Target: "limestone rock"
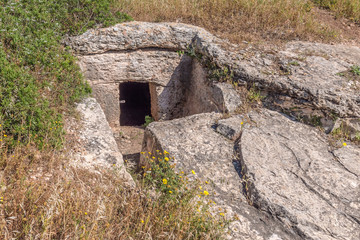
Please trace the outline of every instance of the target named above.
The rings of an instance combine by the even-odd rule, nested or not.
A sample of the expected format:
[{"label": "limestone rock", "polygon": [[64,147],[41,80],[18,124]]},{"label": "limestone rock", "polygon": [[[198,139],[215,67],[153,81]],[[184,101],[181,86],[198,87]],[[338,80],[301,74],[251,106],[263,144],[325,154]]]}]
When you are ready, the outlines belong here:
[{"label": "limestone rock", "polygon": [[[333,112],[338,114],[343,117],[360,117],[360,96],[358,92],[359,83],[345,78],[339,75],[339,73],[349,70],[351,66],[359,64],[360,48],[356,47],[337,45],[332,45],[298,42],[292,42],[286,45],[285,49],[280,49],[270,54],[249,48],[241,50],[236,50],[231,46],[224,47],[224,43],[220,40],[200,33],[193,40],[192,45],[199,52],[213,61],[220,66],[228,66],[234,71],[234,78],[240,83],[255,83],[256,86],[269,92],[273,92],[277,94],[283,94],[309,102],[316,108],[329,112]],[[274,59],[278,60],[272,65],[267,64]],[[265,65],[264,59],[270,60]]]},{"label": "limestone rock", "polygon": [[243,129],[244,126],[249,124],[243,123],[245,122],[245,118],[240,115],[236,115],[229,118],[219,120],[216,127],[216,131],[231,140],[236,140],[240,135]]},{"label": "limestone rock", "polygon": [[[216,37],[201,28],[177,23],[152,23],[132,22],[117,25],[109,28],[90,30],[80,36],[65,39],[64,43],[70,46],[78,54],[79,64],[86,78],[94,89],[94,95],[104,108],[109,122],[116,125],[120,113],[119,102],[119,82],[133,81],[149,83],[152,101],[152,113],[155,118],[163,120],[181,118],[169,121],[151,123],[146,130],[143,151],[168,150],[175,158],[177,169],[188,172],[195,171],[200,179],[211,182],[208,188],[217,205],[227,210],[227,216],[239,215],[239,220],[231,222],[229,239],[337,239],[356,240],[360,238],[360,148],[352,144],[335,150],[328,143],[324,134],[315,129],[290,119],[276,112],[265,110],[223,119],[219,112],[234,112],[241,104],[241,100],[230,84],[207,81],[207,72],[197,59],[178,55],[177,50],[186,50],[190,45],[205,58],[220,67],[227,66],[234,73],[234,80],[241,84],[252,84],[274,95],[281,95],[288,99],[294,99],[320,111],[339,114],[347,128],[354,132],[359,130],[360,107],[359,82],[344,77],[339,74],[360,63],[360,47],[300,42],[292,42],[283,47],[269,51],[254,48],[250,45],[242,49]],[[87,166],[109,166],[115,163],[121,168],[124,179],[134,183],[125,169],[122,158],[100,105],[93,99],[87,99],[77,106],[83,117],[83,129],[80,136],[84,145],[84,152],[79,155],[78,163]],[[327,132],[332,128],[333,122],[324,121]]]},{"label": "limestone rock", "polygon": [[[252,112],[245,116],[238,115],[225,119],[220,119],[221,115],[214,113],[200,114],[176,120],[151,123],[146,130],[143,148],[144,151],[166,150],[173,154],[177,168],[186,172],[195,171],[200,179],[207,180],[212,183],[208,191],[213,193],[212,197],[230,216],[238,214],[240,221],[231,222],[229,239],[343,239],[354,240],[360,238],[360,167],[360,147],[351,144],[333,151],[325,135],[317,129],[292,120],[279,113],[264,109],[258,112]],[[228,139],[234,140],[239,134],[241,138],[234,142]]]},{"label": "limestone rock", "polygon": [[238,214],[239,220],[231,222],[229,230],[231,232],[224,238],[241,240],[250,239],[290,239],[301,239],[293,233],[291,229],[283,226],[266,214],[263,214],[247,204],[247,200],[243,194],[243,185],[241,177],[241,167],[235,155],[233,142],[228,140],[221,135],[214,131],[215,122],[222,116],[217,113],[205,113],[191,116],[185,118],[162,122],[153,122],[146,129],[143,147],[143,151],[155,152],[155,150],[165,150],[171,153],[175,158],[176,167],[178,171],[185,171],[191,180],[195,177],[191,172],[193,169],[196,173],[196,177],[202,180],[211,183],[207,187],[213,200],[217,203],[216,206],[226,212],[227,218]]},{"label": "limestone rock", "polygon": [[[334,155],[336,156],[338,162],[349,172],[353,173],[354,176],[360,177],[360,167],[359,163],[360,155],[360,148],[353,145],[346,145],[348,146],[344,147],[338,149],[334,151]],[[357,204],[353,203],[353,207],[354,205],[357,210],[360,210],[360,204],[359,199],[360,201],[360,197],[358,194]],[[349,196],[342,196],[345,198],[351,197]]]},{"label": "limestone rock", "polygon": [[303,239],[343,239],[354,240],[360,238],[360,178],[358,166],[360,165],[359,148],[354,146],[348,146],[332,152],[323,134],[315,129],[297,122],[292,121],[279,113],[265,110],[261,113],[252,113],[248,116],[257,125],[244,129],[237,147],[237,151],[240,157],[243,173],[247,176],[250,187],[247,192],[249,199],[257,208],[270,214],[282,221],[284,225],[292,227]]},{"label": "limestone rock", "polygon": [[135,21],[115,25],[114,27],[90,30],[79,36],[71,37],[63,40],[64,44],[71,46],[77,53],[96,54],[112,51],[136,50],[141,49],[170,49],[175,51],[177,50],[186,49],[194,36],[200,32],[211,35],[201,28],[189,25],[177,23],[156,23],[136,22]]},{"label": "limestone rock", "polygon": [[239,95],[230,83],[215,83],[213,89],[213,95],[215,98],[215,102],[222,108],[224,112],[231,113],[235,112],[239,107],[242,103],[241,99]]},{"label": "limestone rock", "polygon": [[80,122],[82,125],[79,131],[79,135],[82,151],[75,153],[75,160],[73,164],[84,167],[88,169],[94,169],[98,167],[105,168],[115,167],[120,169],[119,173],[121,178],[123,178],[125,182],[134,187],[135,184],[130,174],[126,171],[122,155],[119,151],[111,130],[106,120],[105,115],[100,106],[94,98],[87,98],[78,104],[76,108],[82,117]]},{"label": "limestone rock", "polygon": [[[299,42],[290,42],[284,47],[267,51],[257,49],[250,45],[244,49],[219,39],[201,28],[179,23],[157,23],[131,22],[119,24],[108,28],[90,30],[80,36],[64,39],[64,44],[71,46],[74,51],[79,54],[80,62],[92,61],[94,64],[83,67],[86,76],[92,76],[95,82],[105,79],[114,82],[121,80],[128,81],[136,80],[157,83],[158,96],[167,95],[161,93],[164,83],[168,86],[169,77],[176,67],[180,60],[175,58],[177,50],[186,50],[190,44],[198,52],[218,66],[226,66],[233,71],[235,80],[240,84],[254,84],[258,87],[270,93],[286,95],[311,104],[315,108],[330,113],[336,113],[343,117],[360,117],[360,96],[358,92],[359,82],[339,75],[339,73],[349,70],[351,66],[359,64],[360,48],[349,46]],[[170,109],[182,100],[177,99]],[[101,73],[103,67],[108,73]],[[164,115],[172,115],[164,110]],[[185,71],[191,71],[187,67]],[[114,77],[108,79],[108,75]],[[158,119],[173,119],[171,118],[163,118]],[[99,101],[102,97],[97,97]],[[104,107],[105,103],[101,103]]]}]

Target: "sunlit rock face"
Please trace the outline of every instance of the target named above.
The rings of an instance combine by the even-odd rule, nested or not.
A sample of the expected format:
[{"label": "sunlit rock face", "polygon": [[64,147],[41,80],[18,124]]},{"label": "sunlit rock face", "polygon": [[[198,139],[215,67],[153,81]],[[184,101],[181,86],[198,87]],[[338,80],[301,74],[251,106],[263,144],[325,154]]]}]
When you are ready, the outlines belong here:
[{"label": "sunlit rock face", "polygon": [[[360,113],[359,78],[346,78],[352,66],[360,64],[360,51],[358,47],[299,42],[292,42],[271,51],[250,46],[238,47],[218,38],[198,27],[176,23],[154,23],[132,22],[120,24],[109,28],[90,30],[80,36],[65,39],[64,43],[72,48],[78,56],[79,64],[86,78],[93,88],[94,96],[103,108],[110,126],[118,126],[121,110],[119,84],[126,82],[140,82],[149,84],[151,99],[151,114],[158,122],[152,123],[146,128],[142,151],[166,150],[174,156],[177,170],[188,172],[195,171],[198,178],[212,183],[207,186],[210,196],[218,205],[212,209],[214,215],[221,208],[232,221],[224,239],[325,239],[360,240],[360,161],[360,147],[352,143],[340,146],[330,143],[326,134],[318,129],[297,121],[294,114],[300,113],[311,117],[319,113],[325,132],[329,133],[341,124],[352,130],[350,138],[356,138]],[[233,72],[233,84],[257,87],[269,95],[263,100],[263,108],[237,115],[237,110],[244,98],[235,91],[231,84],[210,79],[204,58],[219,67],[226,67]],[[190,46],[198,56],[180,55]],[[337,122],[331,116],[341,117]]]}]

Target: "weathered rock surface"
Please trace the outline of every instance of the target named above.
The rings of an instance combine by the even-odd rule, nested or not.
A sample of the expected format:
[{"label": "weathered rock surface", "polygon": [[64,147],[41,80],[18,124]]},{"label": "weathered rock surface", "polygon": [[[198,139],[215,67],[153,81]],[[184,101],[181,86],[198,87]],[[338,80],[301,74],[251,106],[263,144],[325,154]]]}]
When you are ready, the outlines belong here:
[{"label": "weathered rock surface", "polygon": [[214,131],[215,122],[222,116],[216,113],[204,113],[180,119],[176,119],[171,121],[151,123],[146,130],[144,141],[143,151],[168,150],[175,158],[176,167],[179,171],[183,170],[188,173],[189,178],[193,178],[192,170],[196,171],[196,177],[210,182],[209,191],[218,208],[222,208],[228,217],[234,216],[236,213],[240,219],[231,223],[230,230],[231,233],[226,238],[234,239],[300,239],[287,228],[282,226],[269,216],[258,211],[254,208],[248,205],[245,197],[242,193],[243,189],[240,174],[241,168],[234,154],[234,143],[228,140]]},{"label": "weathered rock surface", "polygon": [[358,118],[345,118],[343,119],[337,119],[332,129],[333,133],[334,132],[339,130],[348,135],[351,140],[360,140],[360,119]]},{"label": "weathered rock surface", "polygon": [[212,96],[216,97],[214,102],[218,104],[220,109],[222,109],[224,113],[225,112],[231,113],[235,112],[242,103],[241,99],[239,95],[230,83],[215,83],[213,88],[213,92]]},{"label": "weathered rock surface", "polygon": [[111,130],[106,120],[105,115],[100,106],[94,98],[87,98],[78,104],[76,108],[81,116],[80,124],[82,125],[78,133],[80,140],[79,146],[77,146],[78,151],[73,153],[75,158],[72,164],[83,167],[88,169],[105,168],[115,167],[120,169],[119,173],[119,177],[124,179],[127,184],[133,186],[135,184],[130,174],[126,170],[124,164],[122,155],[119,151]]},{"label": "weathered rock surface", "polygon": [[225,48],[223,43],[214,37],[210,38],[208,34],[203,36],[200,32],[193,40],[192,44],[198,52],[211,59],[221,66],[228,66],[234,71],[235,79],[241,83],[246,83],[253,82],[259,87],[270,92],[278,94],[284,94],[294,98],[303,100],[312,104],[315,108],[330,112],[336,113],[343,117],[360,117],[360,107],[359,82],[342,77],[339,73],[349,70],[351,66],[359,64],[360,48],[348,46],[319,44],[299,42],[291,42],[284,47],[286,48],[270,53],[264,53],[259,50],[245,49],[237,51],[230,46]]},{"label": "weathered rock surface", "polygon": [[236,140],[240,135],[244,126],[244,124],[245,118],[240,115],[236,115],[229,118],[218,120],[218,122],[216,126],[216,131],[221,134],[227,138],[231,140]]},{"label": "weathered rock surface", "polygon": [[[122,113],[119,103],[119,84],[126,82],[132,82],[149,83],[151,99],[151,113],[155,120],[167,120],[199,113],[215,111],[222,112],[232,112],[242,103],[232,86],[225,83],[212,84],[207,78],[207,73],[199,62],[186,55],[182,56],[174,50],[179,49],[185,49],[198,31],[206,32],[199,28],[173,24],[168,25],[141,25],[130,23],[130,25],[120,25],[110,28],[89,31],[80,36],[68,39],[67,43],[71,46],[78,55],[78,63],[86,79],[93,88],[93,95],[103,108],[110,126],[115,127],[119,125],[119,117]],[[161,35],[150,36],[161,31]],[[150,26],[153,32],[149,31]],[[125,28],[129,33],[124,32]]]},{"label": "weathered rock surface", "polygon": [[200,32],[211,35],[202,28],[184,24],[174,23],[157,23],[135,22],[129,22],[120,24],[107,28],[90,30],[79,36],[64,39],[64,43],[71,46],[77,53],[92,54],[104,53],[111,51],[122,51],[144,49],[170,49],[176,51],[176,50],[187,49],[193,38]]},{"label": "weathered rock surface", "polygon": [[[107,114],[114,114],[114,122],[121,113],[118,104],[118,83],[126,81],[140,81],[149,82],[152,101],[152,113],[158,119],[171,119],[196,114],[185,118],[153,123],[146,128],[143,151],[167,150],[174,156],[178,170],[195,171],[200,179],[210,181],[211,196],[229,216],[238,215],[240,220],[231,222],[229,239],[337,239],[356,240],[360,238],[360,148],[352,144],[336,150],[328,143],[325,135],[316,129],[292,120],[278,113],[269,110],[234,116],[224,120],[219,112],[234,112],[242,103],[231,85],[207,81],[206,72],[198,61],[187,56],[178,57],[175,50],[185,50],[190,45],[205,58],[221,67],[226,65],[234,72],[234,80],[241,84],[254,84],[274,96],[281,95],[286,99],[295,100],[317,111],[341,115],[352,129],[357,129],[360,110],[359,82],[339,75],[360,63],[360,49],[356,47],[298,42],[292,42],[278,50],[264,51],[249,46],[242,49],[219,39],[200,28],[178,23],[149,23],[131,22],[104,29],[91,30],[80,36],[64,40],[79,54],[79,63],[89,81],[96,87],[95,94]],[[109,134],[102,138],[98,135],[110,130],[109,126],[95,125],[106,120],[93,99],[79,105],[87,119],[84,124],[86,128],[82,134],[88,154],[82,159],[85,163],[94,161],[100,164],[115,161],[122,164],[122,159],[115,149]],[[334,124],[324,119],[328,132]]]},{"label": "weathered rock surface", "polygon": [[186,50],[190,43],[199,53],[215,62],[219,66],[229,66],[233,71],[236,79],[240,83],[254,82],[258,86],[270,92],[280,93],[309,102],[315,107],[322,110],[339,114],[343,117],[360,117],[360,96],[358,90],[360,83],[341,76],[337,73],[349,70],[352,65],[359,65],[360,48],[348,46],[298,42],[291,42],[283,48],[278,50],[264,51],[254,49],[251,45],[243,49],[217,38],[201,28],[179,23],[155,23],[131,22],[117,25],[109,28],[90,30],[80,36],[65,39],[64,43],[70,46],[81,55],[140,50],[158,50],[167,51]]},{"label": "weathered rock surface", "polygon": [[[198,177],[213,182],[211,189],[217,193],[212,198],[231,215],[238,214],[241,220],[231,223],[232,231],[228,237],[235,239],[270,239],[270,233],[276,233],[278,239],[344,239],[353,240],[360,238],[360,148],[351,144],[336,150],[332,150],[324,133],[316,129],[292,120],[281,114],[268,110],[252,112],[245,116],[238,115],[225,119],[219,119],[220,115],[215,113],[201,114],[165,122],[152,123],[146,130],[143,151],[166,150],[173,154],[179,170],[196,171]],[[239,139],[234,142],[227,139]],[[278,221],[283,222],[279,226]]]},{"label": "weathered rock surface", "polygon": [[348,146],[332,152],[323,134],[315,129],[300,123],[292,121],[279,113],[267,111],[261,113],[252,113],[248,115],[256,125],[244,130],[240,140],[237,144],[238,153],[250,186],[247,195],[256,207],[271,214],[282,221],[285,225],[290,226],[303,238],[316,239],[360,239],[360,181],[358,167],[360,163],[359,147]]}]

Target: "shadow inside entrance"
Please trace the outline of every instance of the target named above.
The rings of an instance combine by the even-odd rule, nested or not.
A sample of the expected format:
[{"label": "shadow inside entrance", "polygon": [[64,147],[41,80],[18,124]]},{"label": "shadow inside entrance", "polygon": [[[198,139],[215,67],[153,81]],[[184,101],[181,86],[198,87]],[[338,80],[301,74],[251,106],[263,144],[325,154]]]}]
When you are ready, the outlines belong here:
[{"label": "shadow inside entrance", "polygon": [[151,115],[151,101],[149,87],[149,83],[125,82],[120,84],[119,88],[120,92],[120,126],[139,126],[145,123],[145,116]]}]

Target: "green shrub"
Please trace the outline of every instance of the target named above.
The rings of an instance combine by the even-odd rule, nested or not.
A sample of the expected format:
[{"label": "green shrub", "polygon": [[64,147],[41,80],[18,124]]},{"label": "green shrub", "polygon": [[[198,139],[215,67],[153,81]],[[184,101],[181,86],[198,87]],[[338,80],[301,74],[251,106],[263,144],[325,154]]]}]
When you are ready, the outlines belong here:
[{"label": "green shrub", "polygon": [[147,127],[150,123],[154,121],[154,120],[151,116],[147,115],[146,117],[145,115],[145,123],[142,125],[145,127]]},{"label": "green shrub", "polygon": [[360,76],[360,66],[352,66],[350,71],[354,74],[358,76]]},{"label": "green shrub", "polygon": [[143,181],[145,186],[151,190],[155,190],[157,194],[156,205],[160,205],[162,212],[168,220],[169,226],[174,226],[172,231],[175,232],[186,229],[187,235],[180,239],[204,239],[202,236],[208,236],[205,239],[221,239],[222,234],[228,225],[229,221],[224,217],[224,213],[219,213],[219,217],[214,217],[214,212],[211,213],[210,208],[215,206],[216,203],[211,199],[212,192],[208,181],[202,182],[196,177],[197,173],[193,170],[190,172],[176,172],[175,167],[174,158],[170,156],[167,151],[162,152],[158,150],[153,153],[142,153],[146,161],[147,166],[143,166]]},{"label": "green shrub", "polygon": [[79,34],[90,28],[101,24],[105,26],[131,19],[127,15],[111,11],[112,0],[65,0],[59,1],[51,0],[47,1],[39,0],[2,0],[0,4],[0,122],[1,126],[0,149],[10,149],[19,144],[34,142],[41,148],[46,146],[53,147],[61,146],[62,140],[62,116],[69,108],[72,103],[89,93],[91,90],[84,80],[75,62],[76,60],[67,49],[62,46],[60,42],[63,36],[67,34]]}]

